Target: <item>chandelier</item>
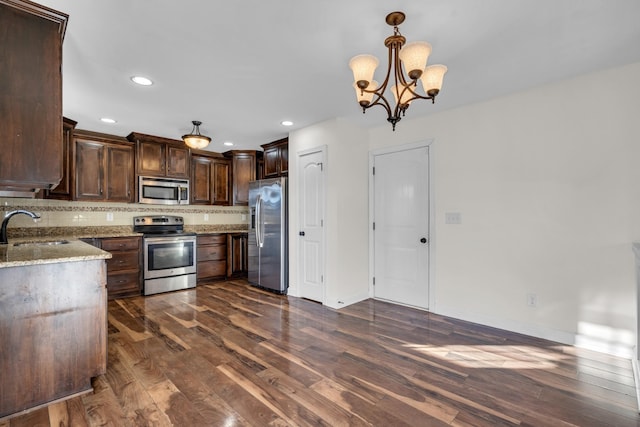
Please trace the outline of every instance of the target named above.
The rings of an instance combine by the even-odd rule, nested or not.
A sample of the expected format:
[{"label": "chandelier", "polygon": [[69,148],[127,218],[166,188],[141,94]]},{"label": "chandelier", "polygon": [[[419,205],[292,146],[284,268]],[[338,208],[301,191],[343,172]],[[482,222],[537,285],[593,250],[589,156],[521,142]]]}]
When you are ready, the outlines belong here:
[{"label": "chandelier", "polygon": [[[445,65],[434,65],[426,66],[432,48],[429,43],[421,41],[412,42],[405,44],[406,40],[400,33],[398,27],[406,19],[403,12],[395,11],[386,16],[386,23],[394,28],[394,33],[385,39],[384,43],[388,50],[388,64],[386,76],[381,85],[373,79],[375,70],[379,63],[375,56],[366,54],[354,56],[350,61],[349,65],[354,75],[354,86],[359,104],[365,113],[366,109],[376,105],[381,105],[386,109],[388,116],[387,120],[391,123],[394,131],[397,122],[401,120],[412,101],[419,99],[431,99],[433,104],[442,86],[444,74],[448,71]],[[390,90],[394,97],[396,103],[393,107],[385,95],[387,88],[391,84]],[[423,92],[418,89],[418,80],[420,80]],[[403,65],[406,76],[402,69]]]},{"label": "chandelier", "polygon": [[199,121],[192,121],[193,126],[194,126],[190,134],[183,135],[182,138],[185,144],[191,148],[198,149],[203,149],[211,142],[211,138],[200,134],[199,126],[203,123]]}]

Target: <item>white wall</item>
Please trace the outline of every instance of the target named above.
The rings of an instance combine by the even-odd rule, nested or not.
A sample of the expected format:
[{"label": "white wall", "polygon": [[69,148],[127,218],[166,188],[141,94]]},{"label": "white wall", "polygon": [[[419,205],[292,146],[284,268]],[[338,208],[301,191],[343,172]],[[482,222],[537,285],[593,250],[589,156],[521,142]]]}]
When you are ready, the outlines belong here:
[{"label": "white wall", "polygon": [[[370,150],[434,138],[433,146],[435,222],[434,239],[435,297],[432,311],[443,314],[569,343],[576,343],[618,354],[631,354],[630,349],[635,343],[636,297],[632,245],[640,236],[640,63],[587,75],[483,103],[412,119],[410,109],[393,134],[387,124],[370,132]],[[462,225],[448,225],[444,223],[444,212],[461,212]],[[526,306],[527,294],[537,295],[537,308]],[[446,83],[441,96],[446,96]]]},{"label": "white wall", "polygon": [[298,152],[322,146],[327,146],[326,185],[326,211],[325,221],[326,239],[325,304],[331,307],[338,308],[368,298],[368,186],[368,141],[366,132],[341,119],[336,119],[293,132],[289,136],[289,200],[290,258],[289,272],[290,282],[289,295],[299,295],[297,259],[298,247],[298,189],[296,181],[298,170],[296,161]]}]

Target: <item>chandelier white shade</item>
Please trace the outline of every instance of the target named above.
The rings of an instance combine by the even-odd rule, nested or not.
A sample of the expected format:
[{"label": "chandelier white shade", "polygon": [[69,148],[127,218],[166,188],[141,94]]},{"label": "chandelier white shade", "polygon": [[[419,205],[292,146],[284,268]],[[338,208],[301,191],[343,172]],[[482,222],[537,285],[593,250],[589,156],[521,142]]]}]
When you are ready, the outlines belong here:
[{"label": "chandelier white shade", "polygon": [[199,121],[192,121],[193,128],[190,134],[183,135],[182,138],[186,145],[191,148],[198,149],[202,149],[206,147],[211,142],[211,138],[200,134],[199,126],[203,123]]},{"label": "chandelier white shade", "polygon": [[[355,56],[350,60],[349,65],[353,73],[357,100],[363,111],[375,105],[381,105],[388,113],[387,120],[391,123],[394,131],[397,122],[401,120],[412,101],[416,99],[431,99],[433,104],[442,87],[444,75],[447,71],[447,67],[443,65],[434,65],[426,66],[433,47],[428,42],[418,41],[407,43],[405,37],[400,34],[398,27],[406,18],[403,12],[393,12],[386,16],[387,24],[394,27],[394,33],[385,39],[385,45],[388,49],[388,64],[387,73],[383,82],[379,85],[374,79],[375,71],[380,61],[373,55],[364,54]],[[395,103],[392,107],[389,101],[390,97],[385,94],[389,85]],[[422,82],[422,91],[418,90],[417,80]]]}]

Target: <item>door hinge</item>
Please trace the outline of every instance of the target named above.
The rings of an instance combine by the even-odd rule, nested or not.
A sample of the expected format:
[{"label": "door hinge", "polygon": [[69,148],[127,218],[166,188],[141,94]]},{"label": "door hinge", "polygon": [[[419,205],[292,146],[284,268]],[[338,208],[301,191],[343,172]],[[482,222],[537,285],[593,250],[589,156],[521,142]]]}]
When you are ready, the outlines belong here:
[{"label": "door hinge", "polygon": [[375,287],[375,277],[373,277],[373,284]]},{"label": "door hinge", "polygon": [[373,167],[372,170],[372,174],[375,175],[375,167]]},{"label": "door hinge", "polygon": [[324,163],[320,162],[316,164],[319,165],[321,169],[322,172],[323,170],[323,164]]},{"label": "door hinge", "polygon": [[323,227],[323,219],[321,219],[320,222],[320,226]]},{"label": "door hinge", "polygon": [[373,222],[373,229],[375,232],[375,222]]},{"label": "door hinge", "polygon": [[323,276],[322,274],[321,276],[320,280],[321,278],[321,283],[325,282],[324,281]]}]

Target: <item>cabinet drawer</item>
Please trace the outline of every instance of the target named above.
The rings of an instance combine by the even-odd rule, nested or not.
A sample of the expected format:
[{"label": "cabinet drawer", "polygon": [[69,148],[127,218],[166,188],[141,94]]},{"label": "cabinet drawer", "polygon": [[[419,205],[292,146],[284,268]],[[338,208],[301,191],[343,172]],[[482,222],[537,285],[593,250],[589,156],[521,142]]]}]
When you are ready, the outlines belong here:
[{"label": "cabinet drawer", "polygon": [[131,272],[129,273],[123,273],[109,274],[107,277],[107,290],[110,299],[116,297],[124,295],[140,295],[139,278],[139,272]]},{"label": "cabinet drawer", "polygon": [[211,246],[202,246],[197,248],[197,261],[225,260],[226,256],[226,245],[213,245]]},{"label": "cabinet drawer", "polygon": [[227,243],[226,242],[226,234],[211,234],[207,235],[201,235],[197,236],[197,244],[200,245],[223,244]]},{"label": "cabinet drawer", "polygon": [[216,277],[220,276],[224,277],[226,274],[226,260],[222,260],[218,261],[206,261],[197,263],[197,278],[212,277]]},{"label": "cabinet drawer", "polygon": [[140,238],[135,237],[133,238],[103,239],[102,240],[102,249],[109,252],[115,251],[138,250]]},{"label": "cabinet drawer", "polygon": [[139,259],[138,252],[131,252],[112,252],[112,258],[106,260],[107,266],[107,271],[109,276],[113,272],[129,270],[139,271]]}]

